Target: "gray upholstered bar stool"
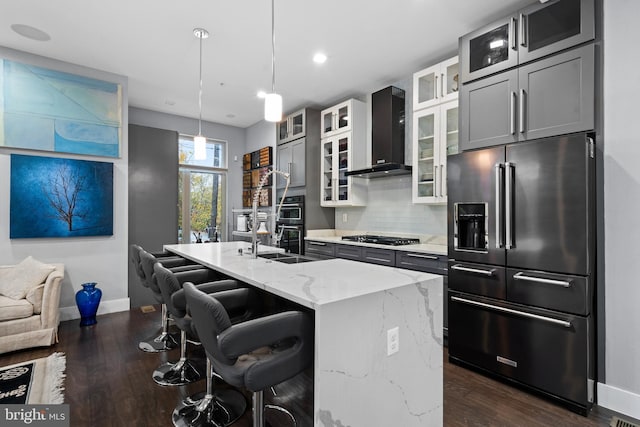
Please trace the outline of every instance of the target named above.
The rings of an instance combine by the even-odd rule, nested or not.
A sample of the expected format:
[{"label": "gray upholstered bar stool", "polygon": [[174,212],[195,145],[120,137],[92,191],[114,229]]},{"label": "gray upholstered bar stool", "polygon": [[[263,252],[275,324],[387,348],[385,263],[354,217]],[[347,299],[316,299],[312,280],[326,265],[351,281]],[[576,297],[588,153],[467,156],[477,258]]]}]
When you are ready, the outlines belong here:
[{"label": "gray upholstered bar stool", "polygon": [[233,325],[222,301],[247,291],[245,289],[231,290],[209,295],[199,290],[193,284],[185,283],[184,290],[196,330],[214,370],[224,381],[233,386],[245,388],[253,393],[253,427],[264,427],[264,408],[275,408],[287,413],[296,424],[293,416],[286,409],[264,404],[263,391],[297,375],[312,363],[313,353],[313,322],[309,315],[300,311],[287,311],[249,320]]},{"label": "gray upholstered bar stool", "polygon": [[186,282],[198,283],[198,287],[206,292],[216,292],[238,288],[238,282],[234,280],[220,280],[209,282],[202,281],[212,276],[202,274],[199,270],[173,272],[158,262],[154,264],[154,280],[160,291],[168,312],[180,330],[180,343],[181,353],[180,358],[176,363],[168,362],[163,364],[153,372],[153,378],[156,383],[167,386],[178,385],[184,385],[199,380],[202,376],[201,372],[187,359],[186,351],[188,341],[197,342],[197,336],[192,326],[192,320],[187,311],[186,302],[182,288],[182,284]]},{"label": "gray upholstered bar stool", "polygon": [[175,256],[158,258],[138,246],[139,269],[141,273],[140,279],[143,285],[152,291],[152,295],[161,306],[162,316],[162,332],[154,338],[150,338],[139,343],[138,348],[146,352],[157,352],[170,350],[178,346],[177,340],[173,335],[169,333],[169,327],[170,319],[161,292],[153,278],[153,265],[158,262],[167,268],[174,272],[190,271],[197,270],[206,273],[207,278],[198,281],[209,281],[216,280],[218,277],[213,271],[198,264],[194,264],[184,258]]}]

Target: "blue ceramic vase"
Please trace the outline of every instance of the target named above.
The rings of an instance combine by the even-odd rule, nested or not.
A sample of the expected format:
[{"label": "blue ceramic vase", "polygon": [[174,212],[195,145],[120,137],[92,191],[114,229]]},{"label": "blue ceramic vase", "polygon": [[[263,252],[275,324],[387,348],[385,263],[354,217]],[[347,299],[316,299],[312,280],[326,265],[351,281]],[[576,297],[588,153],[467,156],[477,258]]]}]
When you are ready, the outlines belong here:
[{"label": "blue ceramic vase", "polygon": [[102,290],[96,287],[96,282],[91,282],[82,284],[83,289],[78,291],[75,296],[76,301],[81,317],[80,326],[85,326],[97,324],[96,315],[102,294]]}]

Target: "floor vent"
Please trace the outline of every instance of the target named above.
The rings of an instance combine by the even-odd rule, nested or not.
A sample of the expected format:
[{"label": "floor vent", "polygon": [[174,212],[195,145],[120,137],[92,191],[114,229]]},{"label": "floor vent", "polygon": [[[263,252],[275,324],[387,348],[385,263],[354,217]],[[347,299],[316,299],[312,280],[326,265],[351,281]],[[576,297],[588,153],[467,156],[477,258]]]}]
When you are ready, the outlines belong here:
[{"label": "floor vent", "polygon": [[141,306],[140,309],[142,313],[151,313],[156,311],[155,307],[152,305],[149,305],[145,306]]},{"label": "floor vent", "polygon": [[619,418],[614,416],[611,421],[610,424],[611,427],[640,427],[638,424],[623,420]]}]

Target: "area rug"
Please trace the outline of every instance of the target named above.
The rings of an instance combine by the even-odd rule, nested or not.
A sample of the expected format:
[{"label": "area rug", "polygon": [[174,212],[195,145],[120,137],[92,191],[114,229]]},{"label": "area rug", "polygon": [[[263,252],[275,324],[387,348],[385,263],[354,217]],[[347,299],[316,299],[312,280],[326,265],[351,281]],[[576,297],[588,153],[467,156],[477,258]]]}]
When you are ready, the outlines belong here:
[{"label": "area rug", "polygon": [[62,404],[64,400],[64,384],[66,361],[64,353],[54,353],[50,356],[4,367],[0,367],[0,405],[9,404]]}]

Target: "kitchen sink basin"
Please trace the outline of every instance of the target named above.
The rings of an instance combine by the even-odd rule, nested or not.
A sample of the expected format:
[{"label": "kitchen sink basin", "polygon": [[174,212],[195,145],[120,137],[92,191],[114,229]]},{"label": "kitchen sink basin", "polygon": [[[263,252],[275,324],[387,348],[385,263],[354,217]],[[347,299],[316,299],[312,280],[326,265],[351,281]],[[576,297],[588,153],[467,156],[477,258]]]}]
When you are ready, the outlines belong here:
[{"label": "kitchen sink basin", "polygon": [[285,253],[269,253],[265,254],[258,255],[258,257],[276,261],[288,264],[294,264],[315,261],[319,260],[318,259],[302,256],[297,254]]}]

